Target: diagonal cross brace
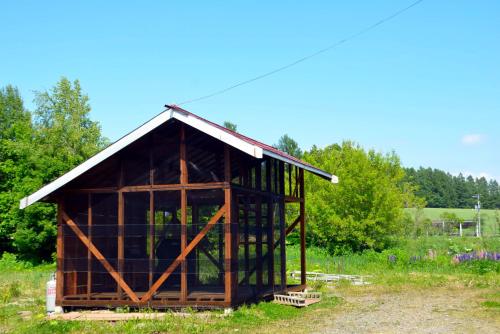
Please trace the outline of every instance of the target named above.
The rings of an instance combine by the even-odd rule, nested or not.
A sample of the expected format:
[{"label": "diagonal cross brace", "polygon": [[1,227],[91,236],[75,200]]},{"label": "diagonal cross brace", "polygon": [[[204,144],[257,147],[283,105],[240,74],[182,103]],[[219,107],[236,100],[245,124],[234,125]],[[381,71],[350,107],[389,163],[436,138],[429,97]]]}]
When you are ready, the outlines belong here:
[{"label": "diagonal cross brace", "polygon": [[298,224],[300,222],[300,218],[302,217],[298,216],[300,217],[297,217],[293,223],[289,226],[287,228],[285,232],[285,236],[286,236],[291,233]]},{"label": "diagonal cross brace", "polygon": [[154,284],[147,293],[143,295],[140,301],[143,303],[149,300],[152,296],[171,274],[186,258],[190,253],[198,244],[203,238],[215,225],[220,218],[225,214],[226,210],[226,205],[223,205],[217,212],[210,220],[207,224],[191,242],[187,246],[181,253],[170,265]]},{"label": "diagonal cross brace", "polygon": [[101,263],[104,267],[123,290],[128,294],[132,301],[136,302],[140,301],[137,296],[130,288],[127,283],[123,280],[122,276],[118,273],[102,254],[74,222],[64,211],[62,214],[63,221],[67,224],[90,251]]}]

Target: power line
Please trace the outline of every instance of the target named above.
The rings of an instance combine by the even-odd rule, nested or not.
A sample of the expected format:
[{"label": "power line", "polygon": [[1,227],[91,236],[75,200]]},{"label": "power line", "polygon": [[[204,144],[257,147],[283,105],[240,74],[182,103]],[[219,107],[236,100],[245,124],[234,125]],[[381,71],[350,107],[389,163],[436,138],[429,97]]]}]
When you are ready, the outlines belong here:
[{"label": "power line", "polygon": [[358,37],[395,18],[424,1],[425,0],[418,0],[405,7],[380,20],[373,24],[368,26],[353,34],[330,45],[313,53],[296,60],[283,66],[246,80],[212,93],[178,103],[179,106],[207,99],[217,95],[219,95],[236,88],[267,77],[287,69],[321,54],[331,50],[349,41]]}]

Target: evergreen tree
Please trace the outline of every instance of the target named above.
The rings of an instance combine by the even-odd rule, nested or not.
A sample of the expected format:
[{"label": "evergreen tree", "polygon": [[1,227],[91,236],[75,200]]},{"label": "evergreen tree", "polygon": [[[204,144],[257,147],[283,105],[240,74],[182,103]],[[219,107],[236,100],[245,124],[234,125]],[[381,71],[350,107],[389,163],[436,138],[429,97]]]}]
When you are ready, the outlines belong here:
[{"label": "evergreen tree", "polygon": [[237,132],[237,125],[231,122],[227,121],[225,121],[223,125],[226,128],[232,131]]},{"label": "evergreen tree", "polygon": [[301,158],[303,153],[298,144],[295,140],[286,134],[285,134],[279,139],[278,144],[274,145],[275,147],[284,152],[289,154],[290,155],[300,159]]}]

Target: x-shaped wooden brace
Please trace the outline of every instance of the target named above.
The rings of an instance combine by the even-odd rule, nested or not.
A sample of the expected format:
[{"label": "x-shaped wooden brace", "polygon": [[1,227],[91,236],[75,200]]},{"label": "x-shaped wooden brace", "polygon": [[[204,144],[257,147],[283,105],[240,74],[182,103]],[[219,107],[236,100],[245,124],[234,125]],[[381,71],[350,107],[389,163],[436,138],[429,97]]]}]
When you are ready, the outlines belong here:
[{"label": "x-shaped wooden brace", "polygon": [[165,271],[151,287],[147,293],[142,296],[141,302],[145,302],[149,300],[158,289],[168,278],[171,274],[186,258],[190,253],[198,244],[203,238],[215,225],[220,218],[225,214],[226,210],[226,205],[223,205],[217,212],[210,220],[207,224],[196,236],[187,246],[181,253],[170,265]]},{"label": "x-shaped wooden brace", "polygon": [[184,250],[170,265],[154,284],[146,294],[145,293],[140,300],[123,279],[122,277],[106,259],[102,254],[67,214],[63,212],[62,217],[67,224],[75,233],[78,237],[89,249],[94,256],[101,262],[104,267],[116,281],[124,291],[128,294],[132,301],[139,303],[143,303],[149,300],[157,290],[168,278],[173,271],[180,265],[203,238],[215,225],[220,218],[226,213],[226,206],[224,204],[210,220],[207,224],[191,242],[187,246]]},{"label": "x-shaped wooden brace", "polygon": [[106,259],[102,254],[67,214],[63,212],[62,217],[66,223],[73,231],[82,242],[87,246],[90,251],[101,263],[121,288],[128,294],[132,301],[137,303],[140,301],[136,294],[132,291],[128,285],[123,279],[122,277]]}]

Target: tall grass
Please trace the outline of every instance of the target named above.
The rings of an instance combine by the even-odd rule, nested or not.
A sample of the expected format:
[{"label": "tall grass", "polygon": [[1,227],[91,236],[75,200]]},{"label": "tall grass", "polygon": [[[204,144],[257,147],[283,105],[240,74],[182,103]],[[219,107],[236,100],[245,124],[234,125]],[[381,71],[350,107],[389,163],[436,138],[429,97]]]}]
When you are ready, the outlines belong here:
[{"label": "tall grass", "polygon": [[[340,256],[332,256],[324,249],[313,247],[307,249],[306,255],[307,270],[331,273],[371,275],[377,277],[383,277],[388,275],[413,273],[459,275],[463,274],[478,275],[483,275],[491,274],[489,279],[493,279],[492,284],[499,282],[500,265],[499,261],[480,260],[463,263],[453,263],[452,258],[455,254],[467,252],[482,251],[500,252],[500,238],[449,238],[437,236],[432,237],[411,239],[402,239],[393,247],[380,252],[369,250],[359,253]],[[300,250],[298,246],[287,246],[287,271],[300,270]]]}]

